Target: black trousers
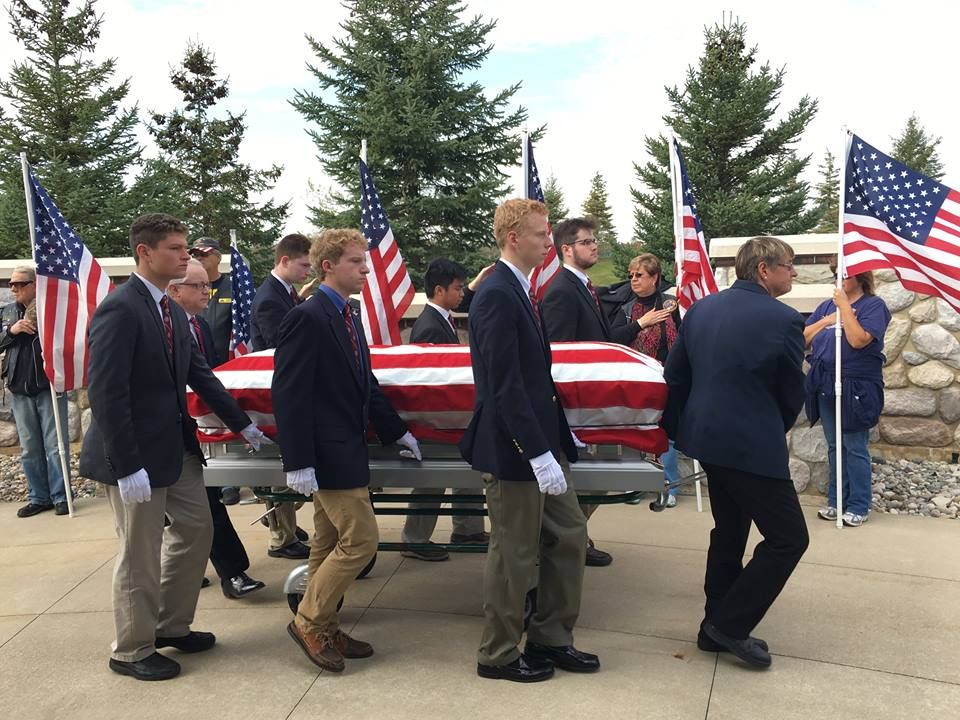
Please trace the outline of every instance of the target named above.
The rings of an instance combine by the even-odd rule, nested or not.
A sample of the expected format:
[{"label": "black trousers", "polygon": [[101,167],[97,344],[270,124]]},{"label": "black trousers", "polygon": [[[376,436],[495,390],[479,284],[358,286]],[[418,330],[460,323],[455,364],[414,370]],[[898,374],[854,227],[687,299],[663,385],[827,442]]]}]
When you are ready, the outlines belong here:
[{"label": "black trousers", "polygon": [[244,547],[232,524],[226,508],[221,501],[221,487],[207,487],[206,491],[213,522],[213,540],[209,558],[221,580],[231,578],[249,569],[249,560]]},{"label": "black trousers", "polygon": [[[704,464],[708,479],[710,503],[715,526],[711,532],[705,579],[705,619],[727,635],[740,639],[747,637],[760,622],[783,588],[809,544],[808,531],[793,484],[790,480],[771,478],[733,469]],[[765,539],[755,547],[751,561],[744,567],[743,558],[752,521]]]}]

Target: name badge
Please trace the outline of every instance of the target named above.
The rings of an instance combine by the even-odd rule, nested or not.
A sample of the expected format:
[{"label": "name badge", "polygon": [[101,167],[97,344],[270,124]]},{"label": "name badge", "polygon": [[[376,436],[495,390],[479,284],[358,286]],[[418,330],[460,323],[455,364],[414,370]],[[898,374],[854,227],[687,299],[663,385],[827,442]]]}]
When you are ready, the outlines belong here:
[{"label": "name badge", "polygon": [[222,304],[229,304],[232,302],[232,298],[226,298],[220,297],[222,298],[218,298],[218,302]]}]

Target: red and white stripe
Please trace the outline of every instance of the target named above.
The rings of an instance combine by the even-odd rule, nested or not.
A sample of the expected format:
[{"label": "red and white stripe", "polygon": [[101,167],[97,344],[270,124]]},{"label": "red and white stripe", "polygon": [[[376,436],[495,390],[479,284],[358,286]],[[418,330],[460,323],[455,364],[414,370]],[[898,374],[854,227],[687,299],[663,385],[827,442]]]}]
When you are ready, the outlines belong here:
[{"label": "red and white stripe", "polygon": [[[584,443],[622,444],[639,450],[660,453],[666,449],[666,436],[658,425],[666,399],[667,390],[660,363],[627,347],[605,343],[553,343],[553,377],[570,427]],[[419,439],[453,444],[459,440],[472,418],[475,396],[468,345],[399,345],[371,348],[371,366],[387,398]],[[276,434],[270,394],[273,365],[272,349],[232,360],[214,371],[252,420],[269,434]],[[217,442],[236,439],[213,412],[191,390],[188,394],[189,411],[198,421],[203,442]]]},{"label": "red and white stripe", "polygon": [[366,252],[366,261],[370,271],[362,292],[362,307],[361,318],[368,345],[400,345],[400,320],[412,301],[414,294],[414,288],[391,228],[377,247]]},{"label": "red and white stripe", "polygon": [[677,296],[681,317],[698,300],[710,294],[718,292],[718,287],[715,280],[708,256],[703,233],[697,231],[695,218],[689,205],[683,205],[683,232],[682,245],[677,247],[676,259],[677,277]]},{"label": "red and white stripe", "polygon": [[530,276],[531,290],[537,299],[542,301],[545,293],[550,283],[556,276],[559,272],[561,268],[561,264],[552,241],[552,231],[550,235],[551,246],[542,264],[533,269]]},{"label": "red and white stripe", "polygon": [[86,385],[87,355],[87,332],[90,320],[96,308],[114,286],[88,249],[84,246],[78,271],[79,284],[66,279],[59,279],[37,273],[36,277],[38,333],[41,339],[45,372],[57,392],[69,391]]},{"label": "red and white stripe", "polygon": [[882,221],[870,216],[845,213],[843,242],[844,264],[847,275],[851,276],[870,270],[893,269],[906,289],[941,297],[960,312],[960,193],[950,190],[935,218],[934,224],[924,244],[909,241],[897,235]]}]

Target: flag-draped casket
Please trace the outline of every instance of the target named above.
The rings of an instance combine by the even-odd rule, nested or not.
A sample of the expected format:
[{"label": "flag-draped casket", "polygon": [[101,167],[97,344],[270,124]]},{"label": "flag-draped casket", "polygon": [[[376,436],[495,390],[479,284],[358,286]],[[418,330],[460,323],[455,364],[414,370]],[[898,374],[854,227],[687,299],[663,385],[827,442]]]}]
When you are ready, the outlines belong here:
[{"label": "flag-draped casket", "polygon": [[[666,450],[666,436],[658,424],[665,404],[667,392],[660,363],[625,346],[606,343],[552,343],[553,377],[570,427],[584,443],[620,444],[642,451],[661,453]],[[462,345],[423,345],[371,346],[371,366],[385,395],[418,439],[444,443],[457,443],[470,422],[475,399],[469,347]],[[272,349],[236,358],[215,369],[216,375],[258,426],[274,438],[276,431],[270,392],[273,368]],[[188,408],[198,422],[201,442],[223,442],[237,439],[197,395],[188,391]]]}]

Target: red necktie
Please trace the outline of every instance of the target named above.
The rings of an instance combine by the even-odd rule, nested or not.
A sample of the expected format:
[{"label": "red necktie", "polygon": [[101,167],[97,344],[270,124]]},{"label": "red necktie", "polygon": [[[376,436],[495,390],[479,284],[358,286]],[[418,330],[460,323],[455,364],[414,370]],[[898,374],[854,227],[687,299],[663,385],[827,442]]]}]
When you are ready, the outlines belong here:
[{"label": "red necktie", "polygon": [[355,327],[353,322],[351,310],[349,303],[344,307],[344,315],[346,330],[351,342],[353,353],[358,367],[360,367],[360,356],[359,343]]},{"label": "red necktie", "polygon": [[586,286],[592,297],[596,305],[598,310],[602,310],[601,309],[599,298],[591,281],[588,278]]},{"label": "red necktie", "polygon": [[173,358],[173,332],[171,316],[169,308],[169,303],[168,298],[165,294],[160,300],[160,305],[165,333],[166,344],[169,355]]},{"label": "red necktie", "polygon": [[205,350],[203,342],[203,337],[200,325],[197,318],[195,316],[190,319],[195,335],[198,347],[201,353],[205,356]]},{"label": "red necktie", "polygon": [[538,330],[542,331],[542,324],[538,302],[534,293],[532,287],[529,292],[530,299],[533,313]]},{"label": "red necktie", "polygon": [[291,287],[290,291],[290,295],[294,306],[297,306],[300,302],[299,296],[295,290]]},{"label": "red necktie", "polygon": [[458,344],[459,342],[459,338],[456,325],[452,316],[448,314],[447,317],[449,323],[453,331],[454,335],[457,339]]}]

